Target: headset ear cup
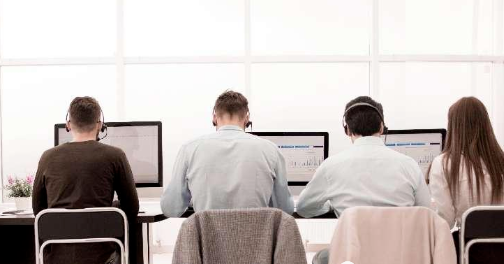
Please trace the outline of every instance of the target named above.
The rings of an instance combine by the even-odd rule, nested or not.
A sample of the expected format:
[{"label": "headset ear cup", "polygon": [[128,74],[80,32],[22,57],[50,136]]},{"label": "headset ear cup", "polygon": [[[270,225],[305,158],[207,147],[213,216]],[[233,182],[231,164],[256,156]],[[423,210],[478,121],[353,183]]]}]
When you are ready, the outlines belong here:
[{"label": "headset ear cup", "polygon": [[348,134],[347,127],[345,124],[343,127],[344,128],[344,132],[347,136]]},{"label": "headset ear cup", "polygon": [[105,130],[107,129],[107,127],[103,122],[101,129],[100,130],[102,133],[106,131]]},{"label": "headset ear cup", "polygon": [[250,122],[249,120],[245,125],[246,128],[249,128],[252,124],[251,120]]},{"label": "headset ear cup", "polygon": [[68,126],[69,121],[68,116],[69,116],[69,112],[67,112],[65,119],[65,128],[66,132],[70,132],[70,128]]},{"label": "headset ear cup", "polygon": [[388,127],[386,126],[384,126],[383,133],[383,134],[387,135],[385,134],[388,134]]}]

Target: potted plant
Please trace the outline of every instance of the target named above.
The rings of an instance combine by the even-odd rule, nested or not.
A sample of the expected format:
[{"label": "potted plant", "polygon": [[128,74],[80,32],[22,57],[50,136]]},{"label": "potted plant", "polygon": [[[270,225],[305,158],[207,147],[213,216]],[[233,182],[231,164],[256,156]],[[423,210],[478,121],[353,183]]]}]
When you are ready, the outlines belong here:
[{"label": "potted plant", "polygon": [[33,188],[32,185],[35,178],[31,175],[23,179],[15,179],[9,176],[8,179],[8,183],[5,189],[9,191],[8,196],[10,198],[14,198],[15,204],[17,210],[28,210],[32,209],[31,198]]}]

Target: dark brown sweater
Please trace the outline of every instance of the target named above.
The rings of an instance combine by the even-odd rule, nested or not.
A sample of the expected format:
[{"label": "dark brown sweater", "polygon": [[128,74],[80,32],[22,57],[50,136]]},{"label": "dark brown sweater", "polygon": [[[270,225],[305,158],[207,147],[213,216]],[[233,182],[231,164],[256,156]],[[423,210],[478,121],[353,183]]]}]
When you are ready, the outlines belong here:
[{"label": "dark brown sweater", "polygon": [[[94,207],[108,207],[112,206],[114,191],[117,193],[122,209],[128,217],[130,222],[135,220],[139,209],[139,202],[131,169],[125,154],[121,149],[100,143],[96,141],[77,142],[67,143],[48,150],[41,157],[35,179],[32,198],[34,214],[38,214],[41,210],[48,208],[61,208],[74,209]],[[54,246],[48,250],[48,263],[85,263],[90,264],[95,263],[103,264],[113,251],[114,247],[102,245]]]}]

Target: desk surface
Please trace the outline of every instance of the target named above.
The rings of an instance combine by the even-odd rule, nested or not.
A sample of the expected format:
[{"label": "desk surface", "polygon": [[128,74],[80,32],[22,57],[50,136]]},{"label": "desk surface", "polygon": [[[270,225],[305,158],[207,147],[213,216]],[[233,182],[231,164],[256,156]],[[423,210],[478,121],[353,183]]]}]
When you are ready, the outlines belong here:
[{"label": "desk surface", "polygon": [[[34,225],[34,215],[8,215],[6,216],[0,216],[0,225]],[[160,212],[148,212],[144,213],[139,213],[137,217],[137,223],[155,223],[167,219],[169,219]],[[338,218],[333,213],[329,213],[319,216],[311,218],[305,218],[301,216],[294,212],[293,217],[297,219],[334,219]],[[194,214],[194,210],[188,210],[179,218],[186,218]]]},{"label": "desk surface", "polygon": [[[337,219],[336,215],[332,212],[331,212],[318,216],[310,218],[305,218],[295,213],[292,216],[296,219]],[[195,213],[194,210],[192,210],[191,208],[187,210],[180,218],[186,218],[190,216]]]},{"label": "desk surface", "polygon": [[[9,215],[7,216],[0,216],[0,225],[34,225],[34,219],[35,219],[34,215]],[[161,212],[148,212],[144,213],[139,213],[137,217],[137,223],[152,223],[161,221],[167,219]]]}]

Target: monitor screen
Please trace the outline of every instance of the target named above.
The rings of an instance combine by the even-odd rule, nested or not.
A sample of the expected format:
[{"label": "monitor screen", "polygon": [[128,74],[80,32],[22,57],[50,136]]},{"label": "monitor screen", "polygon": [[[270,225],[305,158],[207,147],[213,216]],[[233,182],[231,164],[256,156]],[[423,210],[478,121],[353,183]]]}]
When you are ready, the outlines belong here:
[{"label": "monitor screen", "polygon": [[[106,122],[107,126],[106,137],[99,142],[117,147],[123,150],[127,157],[131,167],[137,187],[162,187],[162,129],[161,122]],[[71,133],[67,132],[65,128],[65,124],[55,124],[55,146],[71,141],[72,137]],[[105,137],[105,133],[100,133],[99,138]]]},{"label": "monitor screen", "polygon": [[294,186],[298,185],[303,186],[307,184],[312,178],[316,170],[319,166],[328,156],[328,149],[329,140],[327,132],[251,132],[251,133],[276,144],[283,155],[285,157],[287,170],[287,178],[289,185]]},{"label": "monitor screen", "polygon": [[418,164],[424,175],[426,176],[430,165],[435,157],[441,154],[444,146],[444,141],[446,133],[446,129],[419,129],[415,130],[390,130],[386,136],[382,135],[385,145],[414,159]]}]

